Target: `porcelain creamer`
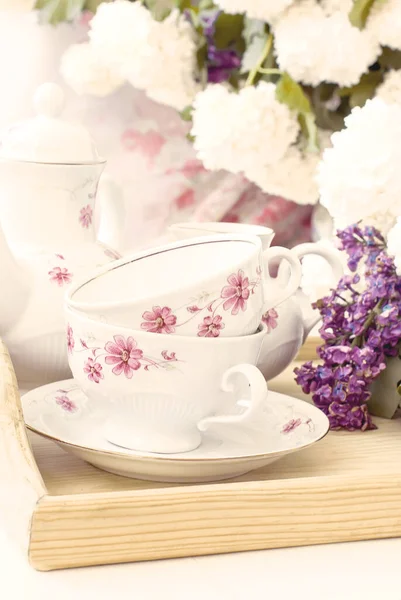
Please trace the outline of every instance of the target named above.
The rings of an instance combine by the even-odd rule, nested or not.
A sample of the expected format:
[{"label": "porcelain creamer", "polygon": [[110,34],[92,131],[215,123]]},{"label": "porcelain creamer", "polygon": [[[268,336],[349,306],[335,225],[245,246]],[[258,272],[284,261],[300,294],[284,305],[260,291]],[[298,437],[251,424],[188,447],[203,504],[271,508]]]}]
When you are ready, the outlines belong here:
[{"label": "porcelain creamer", "polygon": [[[97,153],[93,140],[81,126],[69,123],[59,118],[63,105],[63,92],[57,85],[49,83],[41,86],[35,94],[34,101],[37,116],[27,122],[11,126],[2,136],[0,152],[0,335],[8,345],[20,385],[51,382],[70,376],[67,355],[63,309],[63,299],[66,288],[75,278],[81,277],[88,271],[120,256],[116,250],[120,245],[119,235],[123,228],[124,210],[122,196],[109,178],[100,178],[106,162]],[[100,202],[100,231],[102,241],[98,241],[95,226],[95,205]]]}]

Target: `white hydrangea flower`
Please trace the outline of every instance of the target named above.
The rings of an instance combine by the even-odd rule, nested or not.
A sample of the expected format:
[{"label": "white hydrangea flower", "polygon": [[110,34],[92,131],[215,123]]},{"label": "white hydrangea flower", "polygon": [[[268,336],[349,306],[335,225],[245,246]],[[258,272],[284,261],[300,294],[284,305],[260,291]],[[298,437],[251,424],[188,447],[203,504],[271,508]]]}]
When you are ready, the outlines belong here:
[{"label": "white hydrangea flower", "polygon": [[173,10],[165,20],[160,22],[152,18],[151,14],[141,3],[124,0],[117,0],[112,3],[102,3],[91,22],[90,41],[100,61],[112,68],[138,89],[143,89],[152,99],[181,110],[191,103],[200,86],[195,82],[196,57],[196,46],[191,25],[178,10]]},{"label": "white hydrangea flower", "polygon": [[140,53],[146,47],[153,21],[151,14],[140,2],[131,2],[127,0],[117,0],[111,3],[105,2],[100,4],[94,16],[90,22],[89,38],[94,49],[103,63],[121,72],[123,76],[126,69],[133,61],[137,60]]},{"label": "white hydrangea flower", "polygon": [[394,69],[389,71],[386,75],[384,82],[377,88],[376,92],[376,96],[388,103],[392,103],[396,102],[401,104],[401,70],[396,70]]},{"label": "white hydrangea flower", "polygon": [[393,227],[389,232],[387,238],[387,245],[389,254],[393,256],[398,275],[401,275],[401,218],[399,217]]},{"label": "white hydrangea flower", "polygon": [[245,13],[249,18],[258,19],[263,21],[270,22],[277,18],[280,14],[296,1],[294,0],[216,0],[215,4],[221,8],[225,12],[231,14],[240,14]]},{"label": "white hydrangea flower", "polygon": [[274,25],[275,43],[275,50],[278,63],[281,69],[287,71],[296,80],[309,85],[317,85],[323,81],[337,83],[342,86],[349,86],[357,83],[362,75],[377,58],[380,52],[380,46],[373,35],[367,30],[361,30],[351,25],[347,13],[342,11],[336,11],[332,13],[313,0],[304,0],[291,6],[278,20]]},{"label": "white hydrangea flower", "polygon": [[400,0],[387,0],[383,2],[375,2],[370,12],[366,27],[367,30],[374,35],[379,42],[381,44],[397,50],[401,50],[401,4]]},{"label": "white hydrangea flower", "polygon": [[[245,171],[246,177],[257,184],[263,191],[283,197],[287,199],[303,205],[310,204],[316,204],[319,199],[319,191],[316,179],[317,168],[323,152],[311,152],[305,151],[295,145],[290,147],[282,158],[277,162],[272,165],[260,167],[258,164],[253,165]],[[319,134],[319,140],[322,150],[330,145],[330,138],[331,132],[325,132],[321,131]]]},{"label": "white hydrangea flower", "polygon": [[[362,218],[359,221],[362,227],[367,226],[372,226],[379,230],[385,237],[394,225],[396,221],[396,216],[391,210],[383,211],[379,210],[372,214]],[[345,217],[339,217],[334,219],[334,224],[335,230],[343,229],[350,225],[349,219]]]},{"label": "white hydrangea flower", "polygon": [[36,4],[36,0],[0,0],[0,11],[21,12],[28,12],[34,9]]},{"label": "white hydrangea flower", "polygon": [[225,169],[233,173],[246,172],[252,168],[260,169],[279,161],[296,140],[300,129],[296,115],[285,105],[276,100],[276,86],[272,83],[262,82],[255,86],[244,87],[239,93],[232,93],[225,86],[220,84],[207,86],[205,90],[197,94],[194,105],[192,134],[195,138],[194,146],[198,156],[207,168],[212,170]]},{"label": "white hydrangea flower", "polygon": [[401,104],[388,104],[379,98],[367,101],[364,107],[354,109],[345,120],[345,129],[332,135],[332,148],[326,149],[318,169],[318,180],[322,203],[341,227],[358,221],[374,218],[375,222],[382,218],[384,223],[389,221],[392,215],[401,215],[401,179],[400,175],[401,153]]},{"label": "white hydrangea flower", "polygon": [[87,94],[98,96],[105,96],[111,93],[124,83],[124,79],[117,73],[101,62],[97,54],[89,43],[72,44],[62,56],[60,67],[60,71],[67,84],[79,95]]},{"label": "white hydrangea flower", "polygon": [[321,0],[320,4],[324,11],[326,15],[331,15],[336,12],[342,12],[348,16],[353,6],[353,0]]},{"label": "white hydrangea flower", "polygon": [[319,154],[313,153],[303,153],[296,146],[292,146],[280,160],[272,165],[264,166],[260,167],[255,165],[245,171],[246,178],[255,183],[265,192],[286,198],[300,204],[315,204],[319,198],[319,193],[317,184],[314,179],[318,163],[321,158]]},{"label": "white hydrangea flower", "polygon": [[195,81],[196,59],[196,46],[192,26],[178,10],[174,10],[164,21],[160,22],[154,20],[145,45],[140,51],[136,60],[132,60],[124,69],[128,81],[135,87],[145,90],[152,99],[180,110],[191,104],[196,94],[200,89],[200,85]]}]

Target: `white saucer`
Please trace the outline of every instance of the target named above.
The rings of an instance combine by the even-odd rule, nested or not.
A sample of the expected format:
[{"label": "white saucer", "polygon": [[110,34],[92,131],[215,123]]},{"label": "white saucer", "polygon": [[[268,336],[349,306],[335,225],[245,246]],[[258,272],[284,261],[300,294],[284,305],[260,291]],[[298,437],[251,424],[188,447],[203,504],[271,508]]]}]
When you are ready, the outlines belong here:
[{"label": "white saucer", "polygon": [[238,476],[271,463],[288,454],[314,444],[325,436],[329,428],[328,418],[318,409],[309,403],[278,393],[269,391],[263,415],[246,430],[221,427],[205,432],[200,447],[190,452],[178,454],[151,454],[118,448],[103,437],[101,432],[105,414],[99,411],[94,402],[90,402],[74,381],[70,379],[40,387],[22,396],[22,406],[27,427],[36,433],[53,440],[67,451],[101,469],[123,476],[156,481],[184,483],[216,481]]}]

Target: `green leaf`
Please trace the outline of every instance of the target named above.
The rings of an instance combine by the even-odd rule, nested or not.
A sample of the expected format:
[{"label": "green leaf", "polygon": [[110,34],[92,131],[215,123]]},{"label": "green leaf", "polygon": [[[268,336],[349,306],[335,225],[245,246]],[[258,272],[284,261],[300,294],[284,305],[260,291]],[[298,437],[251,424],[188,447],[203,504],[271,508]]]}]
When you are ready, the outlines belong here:
[{"label": "green leaf", "polygon": [[242,37],[242,33],[244,24],[244,20],[243,15],[234,15],[223,13],[221,13],[215,23],[215,31],[214,40],[217,48],[224,49],[233,44],[244,47],[244,41]]},{"label": "green leaf", "polygon": [[[349,19],[352,25],[360,29],[364,28],[370,12],[375,2],[379,0],[354,0],[353,6],[349,14]],[[384,1],[380,0],[378,1]]]},{"label": "green leaf", "polygon": [[278,82],[276,88],[276,97],[278,101],[287,105],[290,109],[300,113],[307,113],[312,112],[311,104],[309,99],[303,90],[301,86],[286,73],[283,73]]},{"label": "green leaf", "polygon": [[300,123],[302,132],[307,140],[307,151],[315,152],[319,151],[318,134],[315,115],[312,109],[311,102],[301,86],[288,75],[288,73],[283,73],[276,86],[276,97],[278,101],[288,106],[292,110],[298,113],[298,119]]},{"label": "green leaf", "polygon": [[85,4],[85,0],[38,0],[35,7],[41,11],[40,15],[41,19],[53,25],[65,21],[71,21],[77,17],[83,9]]},{"label": "green leaf", "polygon": [[241,67],[240,73],[247,73],[252,70],[261,55],[266,44],[268,38],[268,34],[264,32],[262,36],[254,36],[252,40],[249,45],[248,45],[242,58]]},{"label": "green leaf", "polygon": [[197,50],[196,56],[198,69],[201,71],[205,68],[207,57],[207,52],[208,48],[207,45],[206,40],[204,37],[203,40],[201,38],[200,42],[201,42]]},{"label": "green leaf", "polygon": [[319,150],[318,129],[316,124],[316,120],[315,116],[313,112],[309,112],[307,113],[299,113],[298,118],[301,128],[303,134],[307,141],[306,150],[309,152],[318,152]]},{"label": "green leaf", "polygon": [[259,20],[245,18],[242,36],[244,40],[246,49],[243,55],[242,60],[240,73],[249,73],[254,67],[262,53],[268,39],[268,35],[265,23]]},{"label": "green leaf", "polygon": [[184,11],[185,9],[189,9],[198,10],[192,4],[192,0],[175,0],[175,5],[180,11]]},{"label": "green leaf", "polygon": [[192,119],[193,107],[190,105],[189,105],[182,110],[180,114],[181,118],[185,121],[191,121]]},{"label": "green leaf", "polygon": [[198,5],[199,11],[208,10],[214,8],[214,5],[213,0],[200,0],[199,4]]},{"label": "green leaf", "polygon": [[358,106],[363,106],[366,102],[366,101],[374,96],[376,88],[383,82],[383,73],[380,71],[374,71],[363,74],[357,85],[351,87],[339,88],[338,93],[340,97],[349,97],[349,103],[351,108]]},{"label": "green leaf", "polygon": [[379,64],[383,67],[395,69],[401,69],[401,50],[393,50],[388,47],[384,47],[381,55],[378,59]]},{"label": "green leaf", "polygon": [[144,3],[152,15],[153,18],[158,21],[162,21],[170,14],[171,10],[171,2],[166,2],[166,0],[144,0]]},{"label": "green leaf", "polygon": [[86,0],[85,4],[84,5],[84,10],[86,10],[94,14],[95,14],[99,5],[103,3],[104,2],[109,2],[113,0]]}]

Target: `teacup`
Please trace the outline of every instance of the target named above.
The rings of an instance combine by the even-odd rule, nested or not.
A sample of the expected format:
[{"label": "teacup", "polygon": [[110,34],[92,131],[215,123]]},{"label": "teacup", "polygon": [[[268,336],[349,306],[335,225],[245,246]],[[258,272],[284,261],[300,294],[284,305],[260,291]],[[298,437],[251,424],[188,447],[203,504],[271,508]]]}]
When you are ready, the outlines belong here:
[{"label": "teacup", "polygon": [[[310,332],[319,320],[320,316],[318,311],[313,309],[309,298],[300,287],[295,294],[277,307],[263,314],[262,319],[267,326],[267,334],[264,341],[257,366],[261,370],[267,381],[275,377],[285,369],[295,357]],[[213,222],[187,222],[175,224],[169,227],[169,232],[177,239],[188,239],[192,237],[217,235],[215,233],[252,234],[257,235],[261,241],[263,249],[269,248],[275,231],[263,226],[248,224]],[[343,275],[343,267],[340,252],[335,248],[320,242],[301,244],[291,249],[301,261],[307,255],[321,256],[327,263],[328,267],[332,272],[334,280],[339,280]],[[286,265],[282,263],[278,270],[278,280],[284,284],[288,276]],[[318,272],[315,277],[320,277]]]},{"label": "teacup", "polygon": [[[195,449],[201,442],[201,431],[214,424],[233,428],[244,427],[260,415],[267,395],[266,381],[256,366],[266,327],[262,325],[257,333],[244,337],[222,338],[216,339],[180,336],[167,337],[120,327],[89,319],[85,314],[66,308],[69,362],[74,378],[94,407],[105,415],[104,435],[111,442],[119,446],[140,451],[162,453],[179,453]],[[242,400],[248,407],[238,415],[238,404]]]},{"label": "teacup", "polygon": [[[260,240],[255,236],[242,236],[230,234],[179,242],[155,248],[110,263],[93,274],[90,279],[76,284],[69,292],[68,305],[90,316],[115,325],[155,333],[203,337],[226,337],[245,336],[256,332],[263,313],[279,304],[296,292],[301,278],[301,268],[299,260],[291,250],[278,247],[268,248],[263,251]],[[290,275],[284,284],[269,276],[269,263],[281,259],[288,263]]]}]

